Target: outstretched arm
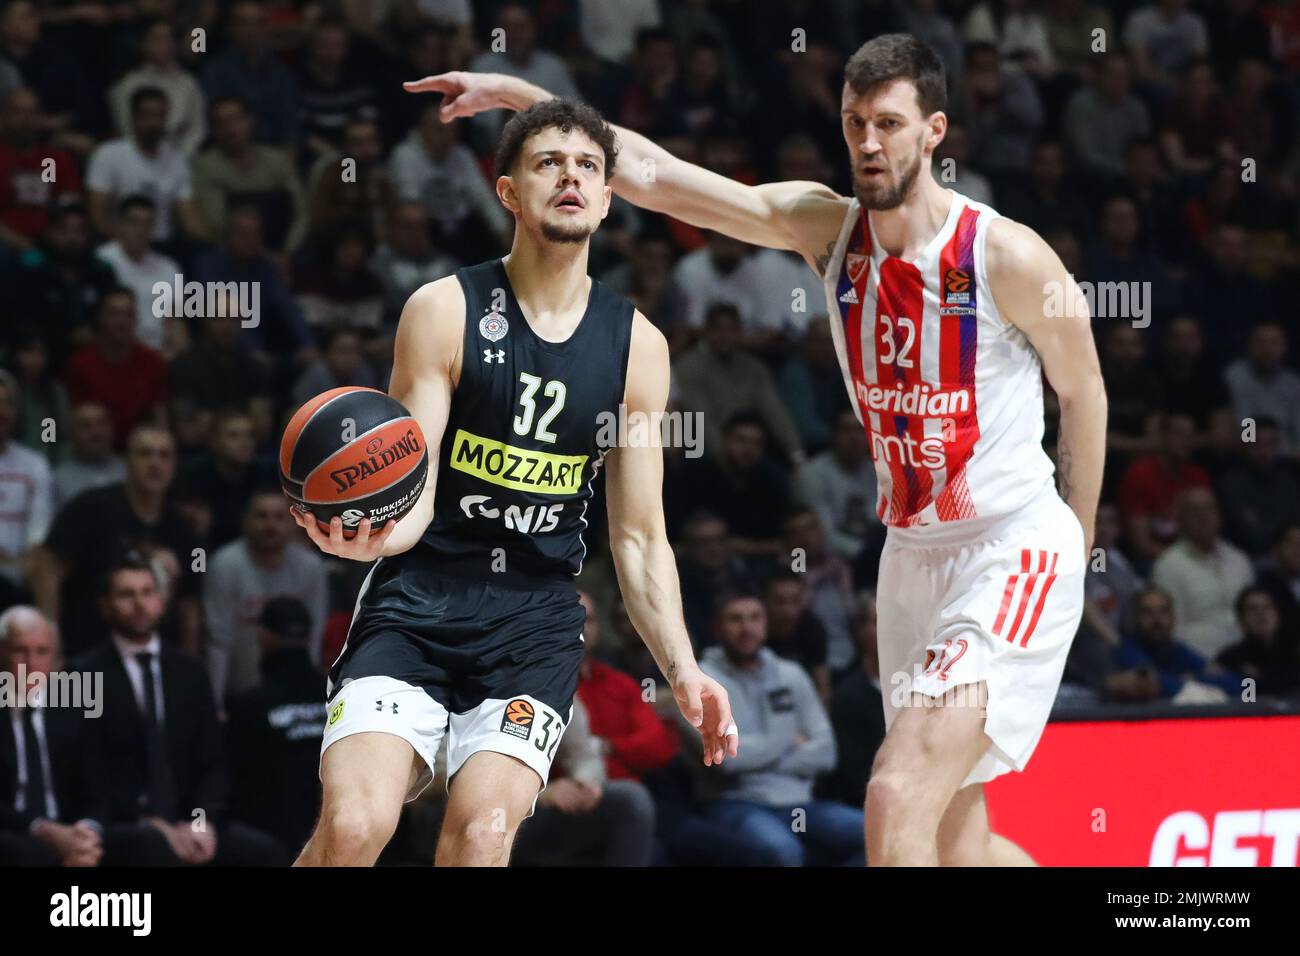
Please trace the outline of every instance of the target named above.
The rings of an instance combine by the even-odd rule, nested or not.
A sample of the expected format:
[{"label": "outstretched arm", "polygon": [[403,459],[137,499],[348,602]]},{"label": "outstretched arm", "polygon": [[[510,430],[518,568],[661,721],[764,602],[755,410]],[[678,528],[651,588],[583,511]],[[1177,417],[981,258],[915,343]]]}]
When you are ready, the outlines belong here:
[{"label": "outstretched arm", "polygon": [[667,402],[669,383],[669,354],[664,336],[639,313],[635,314],[625,393],[626,413],[633,424],[642,415],[651,427],[634,432],[651,436],[646,445],[617,447],[607,455],[607,495],[611,549],[628,616],[670,684],[682,715],[700,732],[704,745],[704,762],[709,766],[737,753],[738,736],[725,733],[733,720],[726,691],[698,667],[684,622],[678,577],[673,554],[667,538],[662,503],[663,453],[657,427]]},{"label": "outstretched arm", "polygon": [[[1076,513],[1085,532],[1085,554],[1091,551],[1104,463],[1107,420],[1107,401],[1091,327],[1091,319],[1086,300],[1053,250],[1031,229],[1009,220],[997,220],[990,228],[988,239],[988,269],[997,307],[1005,318],[1023,331],[1039,355],[1046,375],[1059,400],[1061,412],[1057,470],[1061,497]],[[1065,309],[1048,309],[1049,302],[1069,304]]]},{"label": "outstretched arm", "polygon": [[[819,274],[841,225],[849,200],[820,183],[796,181],[749,186],[677,158],[647,138],[623,127],[614,126],[620,148],[612,184],[614,191],[634,205],[671,216],[701,228],[720,232],[755,245],[798,252]],[[437,92],[445,95],[440,114],[444,123],[496,108],[519,110],[553,97],[547,90],[507,75],[450,72],[403,84],[408,92]]]}]

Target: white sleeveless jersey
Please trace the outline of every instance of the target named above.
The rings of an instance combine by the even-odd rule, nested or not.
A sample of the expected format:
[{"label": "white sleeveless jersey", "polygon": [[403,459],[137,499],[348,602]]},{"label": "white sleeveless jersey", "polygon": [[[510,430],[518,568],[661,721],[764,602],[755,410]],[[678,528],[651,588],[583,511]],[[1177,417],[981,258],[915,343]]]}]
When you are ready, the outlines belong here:
[{"label": "white sleeveless jersey", "polygon": [[986,272],[985,239],[996,210],[955,193],[946,222],[918,258],[908,261],[885,254],[876,240],[867,214],[853,198],[824,276],[832,333],[851,403],[867,432],[878,478],[877,515],[892,529],[912,529],[924,539],[958,538],[964,529],[977,536],[998,518],[1011,514],[1052,487],[1053,464],[1042,448],[1044,422],[1041,363],[1024,334],[1004,320],[994,304]]}]

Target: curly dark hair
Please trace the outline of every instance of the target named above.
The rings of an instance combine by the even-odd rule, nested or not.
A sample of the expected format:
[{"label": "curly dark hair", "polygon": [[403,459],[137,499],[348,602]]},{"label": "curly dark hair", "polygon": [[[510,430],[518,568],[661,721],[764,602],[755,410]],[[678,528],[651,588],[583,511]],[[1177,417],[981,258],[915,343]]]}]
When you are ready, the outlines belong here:
[{"label": "curly dark hair", "polygon": [[504,127],[495,156],[496,175],[507,175],[519,157],[525,142],[529,137],[545,129],[555,127],[565,134],[577,128],[600,146],[605,156],[604,176],[607,183],[612,176],[618,152],[614,131],[597,110],[586,104],[572,99],[555,98],[538,103],[514,115]]}]

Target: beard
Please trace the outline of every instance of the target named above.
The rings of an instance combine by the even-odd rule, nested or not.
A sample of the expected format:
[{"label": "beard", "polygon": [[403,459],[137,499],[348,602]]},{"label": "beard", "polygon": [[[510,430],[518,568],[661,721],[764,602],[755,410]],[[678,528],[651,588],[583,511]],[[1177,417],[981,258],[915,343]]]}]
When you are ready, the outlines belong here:
[{"label": "beard", "polygon": [[154,631],[156,622],[143,618],[136,618],[129,616],[123,616],[111,622],[114,630],[123,637],[129,640],[147,640]]},{"label": "beard", "polygon": [[595,231],[595,226],[590,225],[586,222],[576,222],[565,216],[565,219],[555,220],[543,219],[541,223],[542,227],[542,237],[548,242],[586,242]]},{"label": "beard", "polygon": [[863,209],[882,211],[893,209],[899,206],[910,192],[918,177],[920,168],[920,155],[918,154],[909,167],[905,168],[898,182],[892,187],[883,185],[875,188],[863,186],[855,176],[853,183],[853,192]]},{"label": "beard", "polygon": [[758,658],[761,645],[751,650],[742,650],[729,644],[722,644],[725,656],[733,663],[737,665],[743,666],[751,664]]},{"label": "beard", "polygon": [[543,220],[541,224],[541,231],[544,238],[552,243],[580,243],[586,241],[595,230],[585,223],[560,223]]}]

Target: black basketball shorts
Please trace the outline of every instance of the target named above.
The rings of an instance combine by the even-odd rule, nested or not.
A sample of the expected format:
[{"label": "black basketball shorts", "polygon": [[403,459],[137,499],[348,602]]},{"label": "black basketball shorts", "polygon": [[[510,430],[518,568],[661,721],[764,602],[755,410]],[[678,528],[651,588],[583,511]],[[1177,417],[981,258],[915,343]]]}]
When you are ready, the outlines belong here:
[{"label": "black basketball shorts", "polygon": [[447,778],[449,782],[474,752],[493,751],[517,758],[538,773],[543,789],[560,739],[569,722],[584,649],[582,634],[585,615],[574,588],[525,590],[434,572],[422,546],[377,562],[363,583],[344,650],[330,671],[327,724],[321,754],[339,739],[361,732],[386,732],[407,740],[425,762],[425,771],[406,797],[413,800],[432,780],[435,758],[445,735],[447,739]]}]

